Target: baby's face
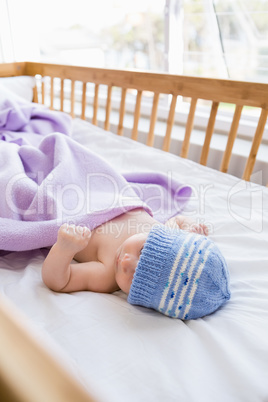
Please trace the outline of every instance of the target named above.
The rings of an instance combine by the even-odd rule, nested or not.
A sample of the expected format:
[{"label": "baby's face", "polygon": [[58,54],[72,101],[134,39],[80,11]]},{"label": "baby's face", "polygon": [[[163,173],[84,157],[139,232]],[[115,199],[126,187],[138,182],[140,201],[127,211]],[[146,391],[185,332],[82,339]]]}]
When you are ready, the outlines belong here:
[{"label": "baby's face", "polygon": [[132,236],[125,240],[118,249],[116,253],[115,264],[115,275],[116,281],[118,285],[124,292],[128,294],[131,286],[132,281],[140,256],[143,247],[149,234],[145,233],[140,233]]}]

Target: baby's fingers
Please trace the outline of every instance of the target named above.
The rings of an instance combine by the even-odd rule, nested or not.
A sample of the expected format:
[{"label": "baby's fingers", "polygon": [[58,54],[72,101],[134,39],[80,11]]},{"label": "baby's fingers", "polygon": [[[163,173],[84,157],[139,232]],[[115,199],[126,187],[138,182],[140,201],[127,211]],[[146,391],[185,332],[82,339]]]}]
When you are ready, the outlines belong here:
[{"label": "baby's fingers", "polygon": [[76,227],[76,233],[77,233],[81,236],[85,238],[90,238],[91,234],[91,233],[90,229],[84,226],[79,225],[77,226]]},{"label": "baby's fingers", "polygon": [[68,223],[65,223],[61,225],[58,231],[59,235],[60,234],[68,232],[69,228],[69,227]]},{"label": "baby's fingers", "polygon": [[90,238],[91,236],[91,230],[89,228],[85,227],[84,230],[83,236],[86,238]]}]

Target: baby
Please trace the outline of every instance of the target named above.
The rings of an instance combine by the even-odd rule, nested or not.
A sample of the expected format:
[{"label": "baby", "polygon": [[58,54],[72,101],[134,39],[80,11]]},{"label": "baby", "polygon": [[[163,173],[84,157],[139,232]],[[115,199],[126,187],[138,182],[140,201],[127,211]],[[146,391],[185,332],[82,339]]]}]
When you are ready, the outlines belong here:
[{"label": "baby", "polygon": [[[64,224],[59,228],[57,241],[52,247],[43,264],[42,275],[44,283],[51,289],[58,292],[70,292],[87,290],[97,292],[111,293],[120,289],[127,294],[129,303],[153,308],[169,316],[185,319],[197,318],[211,313],[230,298],[229,283],[229,277],[226,264],[216,245],[207,238],[208,230],[205,225],[196,225],[187,218],[180,216],[170,219],[165,225],[161,224],[142,209],[135,209],[101,225],[92,231],[85,227]],[[71,263],[74,258],[79,263]],[[177,229],[169,228],[176,225]]]}]

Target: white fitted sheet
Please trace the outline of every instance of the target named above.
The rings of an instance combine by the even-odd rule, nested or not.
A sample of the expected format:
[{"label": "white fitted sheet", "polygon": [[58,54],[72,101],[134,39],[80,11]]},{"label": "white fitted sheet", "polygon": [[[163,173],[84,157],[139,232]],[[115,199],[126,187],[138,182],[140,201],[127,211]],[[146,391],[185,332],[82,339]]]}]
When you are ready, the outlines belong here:
[{"label": "white fitted sheet", "polygon": [[42,282],[40,273],[45,250],[36,250],[32,252],[12,253],[0,258],[0,291],[15,303],[48,341],[47,347],[57,349],[69,367],[98,400],[107,402],[194,401],[230,402],[234,401],[253,402],[268,400],[268,189],[254,184],[246,183],[232,176],[224,174],[177,157],[116,136],[76,118],[73,129],[73,138],[100,154],[121,171],[146,170],[172,172],[180,181],[193,186],[193,196],[184,213],[206,222],[211,229],[211,237],[219,246],[227,261],[231,277],[231,300],[222,308],[213,314],[204,318],[186,322],[166,317],[152,310],[129,305],[122,291],[111,295],[82,292],[70,294],[60,294],[50,291]]}]

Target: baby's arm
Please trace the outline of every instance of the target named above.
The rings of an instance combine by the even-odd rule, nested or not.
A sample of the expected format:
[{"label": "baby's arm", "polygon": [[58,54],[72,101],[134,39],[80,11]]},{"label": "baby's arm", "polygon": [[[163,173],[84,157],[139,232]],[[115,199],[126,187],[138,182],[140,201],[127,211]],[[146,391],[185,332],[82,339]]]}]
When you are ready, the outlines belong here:
[{"label": "baby's arm", "polygon": [[207,236],[209,233],[208,227],[204,224],[199,224],[197,223],[193,220],[188,217],[186,217],[182,215],[178,215],[168,220],[165,224],[166,225],[173,228],[179,228],[188,232],[192,232],[200,234]]},{"label": "baby's arm", "polygon": [[98,292],[112,292],[118,289],[116,285],[115,280],[112,275],[101,262],[95,261],[73,264],[71,263],[75,255],[87,246],[91,235],[90,229],[77,226],[64,224],[59,229],[57,241],[52,247],[43,264],[42,271],[42,277],[45,284],[51,289],[58,292],[69,292],[87,290]]}]

